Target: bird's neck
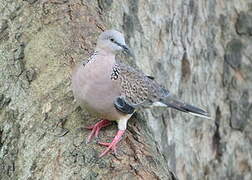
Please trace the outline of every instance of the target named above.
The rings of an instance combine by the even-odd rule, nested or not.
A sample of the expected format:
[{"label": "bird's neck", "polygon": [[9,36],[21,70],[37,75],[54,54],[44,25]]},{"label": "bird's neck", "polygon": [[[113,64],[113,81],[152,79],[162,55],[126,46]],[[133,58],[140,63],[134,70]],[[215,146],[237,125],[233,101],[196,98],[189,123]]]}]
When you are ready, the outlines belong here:
[{"label": "bird's neck", "polygon": [[109,72],[112,68],[116,64],[115,55],[116,54],[112,53],[106,51],[102,49],[96,48],[93,54],[89,58],[87,61],[83,61],[83,66],[86,67],[84,66],[92,67],[90,66],[99,67],[106,67],[105,69],[109,70]]},{"label": "bird's neck", "polygon": [[103,49],[97,48],[96,47],[95,52],[99,57],[98,59],[107,63],[114,64],[115,62],[115,54],[111,52],[105,50]]},{"label": "bird's neck", "polygon": [[115,53],[109,50],[109,49],[97,47],[95,49],[96,53],[97,51],[100,55],[109,56],[114,56],[115,58]]}]

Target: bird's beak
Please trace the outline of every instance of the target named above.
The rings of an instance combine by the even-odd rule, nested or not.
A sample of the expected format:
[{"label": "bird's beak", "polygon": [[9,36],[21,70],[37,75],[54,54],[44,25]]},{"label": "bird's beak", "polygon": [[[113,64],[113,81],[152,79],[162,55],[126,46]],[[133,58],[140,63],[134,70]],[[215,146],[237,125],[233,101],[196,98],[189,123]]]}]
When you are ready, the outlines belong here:
[{"label": "bird's beak", "polygon": [[123,47],[123,52],[128,55],[133,57],[133,54],[132,53],[128,47],[128,46],[125,45],[121,45],[122,49]]},{"label": "bird's beak", "polygon": [[127,45],[124,45],[117,42],[113,42],[115,43],[122,48],[123,52],[127,55],[134,57],[133,53],[132,53]]}]

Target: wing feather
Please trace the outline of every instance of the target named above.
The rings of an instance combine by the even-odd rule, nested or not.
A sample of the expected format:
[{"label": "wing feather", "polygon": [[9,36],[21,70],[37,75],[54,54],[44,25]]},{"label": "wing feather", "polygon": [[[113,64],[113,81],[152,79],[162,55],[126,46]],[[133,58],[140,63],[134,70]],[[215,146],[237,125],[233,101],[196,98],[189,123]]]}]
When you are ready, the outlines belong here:
[{"label": "wing feather", "polygon": [[161,98],[168,96],[169,92],[169,91],[164,88],[153,79],[155,78],[150,78],[150,77],[146,75],[141,71],[125,64],[121,63],[117,63],[114,67],[113,69],[113,73],[111,75],[111,79],[117,81],[120,87],[121,95],[127,103],[128,104],[135,107],[137,106],[144,105],[150,105],[154,102],[159,100]]}]

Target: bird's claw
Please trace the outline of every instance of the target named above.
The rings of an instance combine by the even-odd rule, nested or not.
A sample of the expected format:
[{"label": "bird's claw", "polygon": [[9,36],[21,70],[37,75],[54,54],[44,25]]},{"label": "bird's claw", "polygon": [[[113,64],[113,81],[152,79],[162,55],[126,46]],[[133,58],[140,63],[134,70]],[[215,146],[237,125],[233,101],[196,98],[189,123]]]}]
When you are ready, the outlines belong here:
[{"label": "bird's claw", "polygon": [[108,143],[99,142],[99,144],[103,146],[107,146],[106,150],[102,152],[100,156],[98,157],[101,157],[105,155],[111,150],[115,153],[113,154],[117,154],[117,149],[116,144]]},{"label": "bird's claw", "polygon": [[102,152],[100,156],[98,157],[101,157],[105,155],[111,150],[113,150],[116,155],[117,153],[116,146],[117,144],[120,140],[125,131],[126,130],[118,130],[118,131],[112,142],[110,143],[99,142],[100,145],[107,146],[106,150]]},{"label": "bird's claw", "polygon": [[86,142],[89,143],[91,139],[95,136],[96,137],[98,137],[99,132],[101,128],[105,127],[111,124],[112,123],[108,120],[102,120],[97,123],[95,125],[86,127],[86,129],[92,130],[88,137]]}]

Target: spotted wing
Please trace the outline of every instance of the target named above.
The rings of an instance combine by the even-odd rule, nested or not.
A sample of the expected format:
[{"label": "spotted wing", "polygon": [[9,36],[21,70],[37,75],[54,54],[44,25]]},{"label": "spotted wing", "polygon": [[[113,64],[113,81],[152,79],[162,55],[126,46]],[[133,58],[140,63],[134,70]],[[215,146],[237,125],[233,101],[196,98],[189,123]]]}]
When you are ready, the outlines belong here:
[{"label": "spotted wing", "polygon": [[111,75],[111,79],[119,84],[120,89],[121,93],[121,97],[120,98],[124,100],[126,104],[131,106],[134,107],[150,105],[154,102],[159,100],[161,98],[168,96],[169,92],[169,91],[165,89],[160,85],[151,77],[146,75],[142,72],[141,71],[130,66],[126,65],[122,63],[117,63],[114,67]]}]

